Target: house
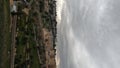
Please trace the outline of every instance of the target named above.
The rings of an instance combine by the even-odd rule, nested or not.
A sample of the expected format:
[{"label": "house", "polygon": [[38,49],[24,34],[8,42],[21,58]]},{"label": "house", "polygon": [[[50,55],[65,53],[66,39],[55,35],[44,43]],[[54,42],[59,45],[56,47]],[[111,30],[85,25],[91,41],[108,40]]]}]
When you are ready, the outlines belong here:
[{"label": "house", "polygon": [[11,13],[17,13],[17,1],[10,0],[10,9]]}]

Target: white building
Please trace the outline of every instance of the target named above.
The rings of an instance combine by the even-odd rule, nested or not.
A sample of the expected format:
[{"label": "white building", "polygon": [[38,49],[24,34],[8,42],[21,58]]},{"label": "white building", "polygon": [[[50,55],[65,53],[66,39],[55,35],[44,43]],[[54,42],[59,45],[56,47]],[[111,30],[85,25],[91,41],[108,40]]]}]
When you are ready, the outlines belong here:
[{"label": "white building", "polygon": [[13,4],[11,4],[11,12],[17,12],[17,1],[13,1]]}]

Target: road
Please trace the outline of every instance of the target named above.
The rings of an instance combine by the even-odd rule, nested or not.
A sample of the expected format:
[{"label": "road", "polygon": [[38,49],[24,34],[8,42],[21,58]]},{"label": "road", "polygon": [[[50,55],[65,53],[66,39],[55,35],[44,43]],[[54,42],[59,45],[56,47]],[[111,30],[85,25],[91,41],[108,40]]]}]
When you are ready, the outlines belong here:
[{"label": "road", "polygon": [[15,40],[16,34],[16,27],[17,19],[17,15],[15,15],[11,17],[12,19],[12,28],[11,26],[12,39],[11,52],[11,61],[9,62],[11,62],[10,66],[12,67],[10,68],[14,68],[14,64],[15,56],[15,48],[16,38]]}]

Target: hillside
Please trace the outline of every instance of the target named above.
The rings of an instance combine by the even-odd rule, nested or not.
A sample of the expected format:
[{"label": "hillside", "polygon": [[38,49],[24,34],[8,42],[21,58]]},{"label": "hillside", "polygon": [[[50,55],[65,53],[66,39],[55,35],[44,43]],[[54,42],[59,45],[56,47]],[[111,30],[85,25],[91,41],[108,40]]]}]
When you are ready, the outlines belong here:
[{"label": "hillside", "polygon": [[[1,18],[0,19],[0,24],[1,28],[0,33],[0,47],[1,47],[0,51],[0,55],[3,55],[1,56],[0,57],[0,68],[56,68],[56,64],[55,60],[56,50],[55,48],[56,44],[55,45],[56,39],[56,23],[57,25],[56,18],[56,1],[54,0],[19,0],[15,1],[11,0],[8,0],[4,1],[0,1],[0,2],[3,7],[0,7],[1,12],[0,13]],[[11,14],[10,12],[11,10]]]}]

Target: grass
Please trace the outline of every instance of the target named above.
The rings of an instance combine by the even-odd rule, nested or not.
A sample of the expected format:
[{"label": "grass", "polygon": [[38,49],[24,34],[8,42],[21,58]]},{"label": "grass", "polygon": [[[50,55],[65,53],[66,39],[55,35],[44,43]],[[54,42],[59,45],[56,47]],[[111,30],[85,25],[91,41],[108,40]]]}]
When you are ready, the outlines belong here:
[{"label": "grass", "polygon": [[33,46],[37,46],[34,44],[36,42],[31,41],[30,45],[31,43],[30,47],[31,49],[31,53],[29,53],[33,56],[32,59],[31,68],[40,68],[39,60],[38,57],[36,48]]},{"label": "grass", "polygon": [[[33,24],[35,23],[30,21],[28,22],[29,24],[28,24],[28,32],[29,32],[29,35],[28,35],[29,36],[29,40],[28,40],[29,41],[29,45],[31,50],[30,52],[30,54],[32,57],[31,57],[31,64],[30,64],[31,65],[31,68],[40,68],[40,63],[39,63],[38,55],[37,55],[37,48],[36,48],[36,43],[35,43],[34,37],[36,36],[33,34]],[[28,19],[31,20],[31,19]],[[30,18],[30,17],[29,17]]]},{"label": "grass", "polygon": [[[27,56],[30,56],[28,57],[32,56],[29,61],[30,61],[30,68],[40,68],[39,60],[37,54],[37,49],[35,47],[36,45],[34,39],[34,35],[32,31],[33,31],[33,25],[31,24],[35,23],[30,20],[32,19],[28,19],[31,21],[25,21],[27,20],[25,19],[30,17],[25,15],[25,14],[21,14],[23,15],[19,16],[20,18],[17,23],[17,27],[18,31],[16,32],[18,32],[17,37],[17,43],[16,47],[17,49],[16,54],[16,58],[15,62],[16,66],[15,68],[21,67],[20,68],[22,67],[23,68],[25,67],[26,68],[27,61],[26,60]],[[30,50],[28,54],[26,50],[27,48],[27,42],[29,44],[29,48]]]},{"label": "grass", "polygon": [[9,28],[10,22],[10,11],[9,4],[9,0],[1,0],[0,3],[0,55],[3,55],[1,56],[0,57],[0,68],[9,68],[10,66],[10,62],[9,64],[10,60],[9,62],[10,58],[9,60],[10,54],[9,56],[8,52],[10,49],[10,43],[11,45],[10,37],[11,39],[10,35],[11,35],[9,31],[11,29]]},{"label": "grass", "polygon": [[18,35],[17,33],[17,40],[16,38],[17,42],[16,47],[16,51],[15,64],[16,64],[15,68],[21,67],[25,62],[26,60],[26,55],[25,50],[26,46],[25,37],[26,39],[25,34],[25,27],[26,23],[25,19],[26,21],[26,16],[22,15],[18,17],[20,17],[20,18],[17,22],[17,26],[18,32],[17,30]]}]

